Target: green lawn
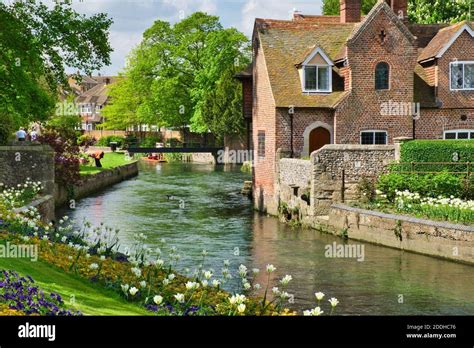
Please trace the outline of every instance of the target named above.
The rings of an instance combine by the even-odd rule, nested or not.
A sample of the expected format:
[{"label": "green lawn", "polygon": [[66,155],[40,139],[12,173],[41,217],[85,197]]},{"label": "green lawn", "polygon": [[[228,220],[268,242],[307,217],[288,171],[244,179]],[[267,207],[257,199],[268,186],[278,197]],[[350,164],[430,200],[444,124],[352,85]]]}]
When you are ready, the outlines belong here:
[{"label": "green lawn", "polygon": [[80,175],[87,175],[96,174],[102,171],[124,165],[132,162],[126,160],[124,153],[105,153],[104,157],[101,161],[103,167],[99,168],[95,167],[95,161],[91,158],[90,165],[80,165]]},{"label": "green lawn", "polygon": [[[0,269],[13,270],[24,276],[30,275],[41,288],[47,291],[59,293],[63,298],[68,308],[79,310],[85,315],[131,316],[144,315],[150,315],[150,313],[143,308],[131,303],[127,302],[112,290],[106,289],[89,281],[74,275],[66,273],[56,267],[40,261],[33,262],[28,259],[10,258],[0,258]],[[75,305],[70,304],[70,300],[73,295],[75,298]]]}]

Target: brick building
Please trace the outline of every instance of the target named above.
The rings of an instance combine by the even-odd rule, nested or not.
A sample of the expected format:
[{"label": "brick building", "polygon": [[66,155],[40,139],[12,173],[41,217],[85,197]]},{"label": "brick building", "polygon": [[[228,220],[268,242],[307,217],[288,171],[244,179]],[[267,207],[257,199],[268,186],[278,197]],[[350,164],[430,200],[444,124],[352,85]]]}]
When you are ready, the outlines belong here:
[{"label": "brick building", "polygon": [[306,157],[326,144],[391,144],[396,137],[414,137],[418,139],[474,139],[474,31],[471,22],[464,22],[453,25],[425,25],[409,23],[407,19],[407,0],[380,0],[366,17],[361,18],[361,0],[341,0],[341,16],[310,16],[295,14],[293,20],[256,19],[253,36],[253,55],[252,74],[240,76],[245,90],[251,88],[252,93],[244,93],[244,105],[252,106],[252,141],[258,155],[254,172],[254,196],[257,207],[263,211],[275,212],[274,191],[275,155],[278,148],[289,151],[296,157]]}]

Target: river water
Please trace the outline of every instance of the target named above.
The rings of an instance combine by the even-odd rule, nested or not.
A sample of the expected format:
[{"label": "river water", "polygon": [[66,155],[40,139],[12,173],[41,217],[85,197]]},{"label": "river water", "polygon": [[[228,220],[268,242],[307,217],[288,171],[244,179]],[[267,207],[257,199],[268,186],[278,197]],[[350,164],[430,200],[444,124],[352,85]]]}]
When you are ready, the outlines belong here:
[{"label": "river water", "polygon": [[[147,244],[152,248],[161,246],[161,239],[165,238],[168,245],[174,245],[182,257],[177,266],[181,272],[192,272],[203,260],[201,253],[204,248],[208,253],[203,265],[205,269],[213,268],[219,275],[225,258],[230,260],[233,274],[241,263],[249,268],[258,267],[263,272],[266,264],[273,264],[277,269],[275,276],[293,275],[287,291],[295,294],[295,309],[313,308],[316,304],[313,293],[320,291],[326,294],[325,303],[328,297],[337,297],[340,303],[335,314],[350,315],[474,315],[474,267],[416,254],[364,243],[364,261],[353,258],[329,258],[325,256],[326,246],[344,243],[340,238],[313,230],[293,228],[279,222],[276,218],[263,216],[253,211],[251,201],[239,194],[244,180],[250,180],[249,176],[240,172],[240,168],[197,164],[161,164],[157,165],[142,163],[138,177],[124,182],[77,203],[76,209],[59,211],[60,215],[67,215],[80,222],[85,219],[97,225],[102,222],[111,227],[120,229],[121,246],[125,247],[133,242],[132,234],[143,233],[148,237]],[[225,285],[230,290],[237,290],[237,277]],[[265,278],[263,274],[257,278],[261,285],[265,284]],[[273,286],[278,279],[272,279]]]}]

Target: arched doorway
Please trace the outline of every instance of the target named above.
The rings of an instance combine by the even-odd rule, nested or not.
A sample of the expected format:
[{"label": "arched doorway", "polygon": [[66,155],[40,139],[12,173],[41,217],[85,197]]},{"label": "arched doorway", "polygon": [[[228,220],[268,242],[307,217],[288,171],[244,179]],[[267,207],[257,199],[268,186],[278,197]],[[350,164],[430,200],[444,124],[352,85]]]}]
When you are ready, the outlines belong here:
[{"label": "arched doorway", "polygon": [[321,127],[317,127],[310,132],[309,139],[309,154],[323,147],[323,146],[331,143],[331,133],[325,128]]}]

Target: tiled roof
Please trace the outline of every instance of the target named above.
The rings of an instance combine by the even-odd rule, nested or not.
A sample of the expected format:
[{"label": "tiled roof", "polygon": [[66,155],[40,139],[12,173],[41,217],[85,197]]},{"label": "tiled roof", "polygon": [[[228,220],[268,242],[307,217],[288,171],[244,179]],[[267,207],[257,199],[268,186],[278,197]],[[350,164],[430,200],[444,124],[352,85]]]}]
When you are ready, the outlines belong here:
[{"label": "tiled roof", "polygon": [[88,90],[79,96],[76,100],[76,102],[85,104],[89,104],[104,105],[108,98],[107,88],[108,90],[107,84],[103,83],[99,83],[99,84]]},{"label": "tiled roof", "polygon": [[441,50],[445,47],[456,33],[467,23],[472,29],[472,23],[465,21],[441,29],[438,32],[421,53],[417,60],[420,62],[425,61],[430,59],[436,57]]},{"label": "tiled roof", "polygon": [[428,24],[408,23],[407,27],[414,36],[417,37],[417,48],[425,48],[441,29],[447,27],[449,24]]},{"label": "tiled roof", "polygon": [[354,29],[354,24],[348,24],[319,22],[314,18],[310,21],[288,21],[256,19],[256,28],[265,58],[271,85],[277,108],[290,106],[303,107],[333,108],[348,92],[338,91],[326,94],[303,94],[298,71],[295,65],[300,64],[313,49],[319,46],[333,61]]},{"label": "tiled roof", "polygon": [[414,81],[414,100],[416,103],[420,103],[421,107],[432,108],[437,107],[435,95],[434,86],[431,86],[426,75],[425,69],[421,65],[417,64],[415,68]]}]

